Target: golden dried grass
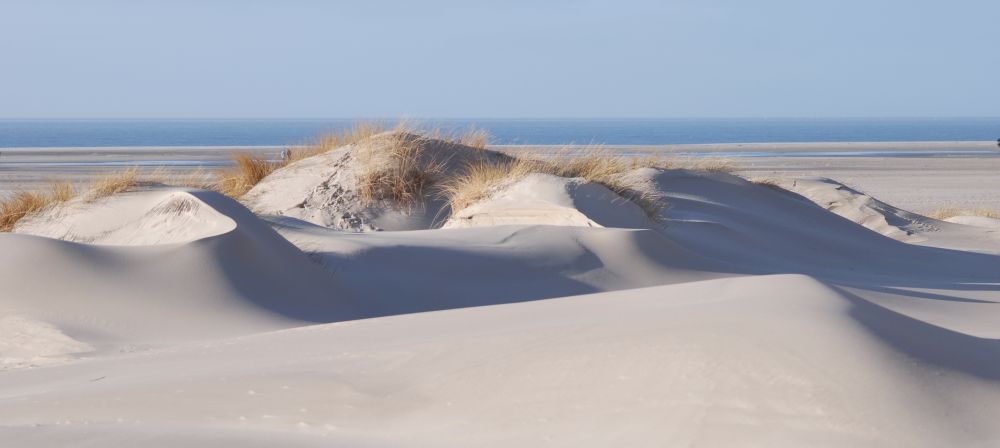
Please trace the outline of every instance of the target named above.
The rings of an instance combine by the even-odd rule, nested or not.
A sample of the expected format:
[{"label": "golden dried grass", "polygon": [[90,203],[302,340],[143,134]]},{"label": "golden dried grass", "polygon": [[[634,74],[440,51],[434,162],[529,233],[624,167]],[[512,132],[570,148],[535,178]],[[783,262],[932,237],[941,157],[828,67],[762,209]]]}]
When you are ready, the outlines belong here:
[{"label": "golden dried grass", "polygon": [[363,121],[355,123],[349,128],[339,131],[323,134],[311,142],[301,147],[291,149],[284,164],[290,163],[327,152],[344,146],[361,142],[381,133],[392,131],[402,131],[406,129],[407,125],[405,121],[401,120],[394,125],[389,126],[386,122],[374,121]]},{"label": "golden dried grass", "polygon": [[927,216],[935,219],[942,220],[958,216],[973,216],[997,219],[1000,219],[1000,215],[997,211],[983,208],[971,210],[965,210],[957,208],[953,208],[949,207],[936,210],[926,215]]},{"label": "golden dried grass", "polygon": [[538,173],[570,178],[580,178],[602,185],[618,195],[640,207],[651,218],[658,221],[666,204],[662,198],[646,186],[637,184],[635,179],[627,175],[631,171],[642,167],[662,168],[666,165],[663,159],[656,157],[635,158],[610,154],[600,148],[588,148],[582,151],[569,152],[564,150],[555,158],[545,159],[535,159],[524,157],[512,157],[506,160],[491,161],[486,160],[467,166],[465,170],[443,182],[439,191],[447,200],[452,214],[488,196],[502,186],[515,182],[532,173]]},{"label": "golden dried grass", "polygon": [[92,182],[86,197],[87,201],[92,201],[130,190],[139,184],[139,170],[135,167],[107,174],[98,178]]},{"label": "golden dried grass", "polygon": [[463,172],[444,181],[438,188],[438,193],[446,199],[450,210],[454,213],[469,206],[478,201],[487,197],[500,186],[519,180],[534,172],[544,172],[546,164],[537,160],[513,157],[504,159],[483,159],[467,165]]},{"label": "golden dried grass", "polygon": [[386,200],[393,201],[403,206],[412,205],[424,196],[424,192],[436,182],[441,174],[447,161],[426,151],[426,145],[433,143],[427,137],[403,132],[394,132],[360,142],[357,153],[361,166],[358,176],[358,190],[361,200],[368,204]]},{"label": "golden dried grass", "polygon": [[738,167],[732,159],[722,157],[708,156],[697,156],[695,157],[672,157],[667,160],[666,164],[671,168],[695,171],[726,173],[731,174],[738,170]]},{"label": "golden dried grass", "polygon": [[777,180],[772,178],[752,178],[748,179],[751,183],[762,186],[774,189],[782,189]]},{"label": "golden dried grass", "polygon": [[[239,198],[270,173],[291,163],[349,145],[357,145],[359,156],[365,165],[359,177],[359,191],[363,200],[370,203],[385,199],[391,199],[405,205],[414,203],[432,183],[443,165],[444,160],[427,160],[422,151],[422,144],[434,140],[440,140],[450,144],[482,149],[488,144],[489,137],[485,130],[472,129],[458,134],[449,134],[439,129],[423,131],[409,131],[414,127],[404,119],[393,124],[377,121],[361,121],[346,129],[321,135],[312,142],[301,147],[290,149],[284,159],[272,162],[243,153],[234,154],[232,159],[234,168],[220,172],[214,189],[234,198]],[[384,134],[376,143],[372,138]]]},{"label": "golden dried grass", "polygon": [[272,162],[262,157],[243,152],[237,152],[232,155],[233,166],[218,172],[216,181],[213,189],[227,196],[238,199],[269,174],[281,166],[279,162]]},{"label": "golden dried grass", "polygon": [[444,141],[450,143],[469,147],[477,149],[486,149],[489,143],[490,137],[487,131],[482,129],[472,128],[459,132],[446,131],[439,128],[427,129],[421,129],[415,126],[405,127],[409,125],[404,122],[404,127],[395,129],[399,131],[407,131],[418,134],[426,138]]},{"label": "golden dried grass", "polygon": [[51,184],[47,190],[39,192],[29,191],[17,191],[7,198],[0,200],[0,232],[9,232],[13,230],[17,222],[30,215],[39,212],[59,203],[65,202],[76,196],[75,191],[70,183],[61,182]]},{"label": "golden dried grass", "polygon": [[162,177],[161,183],[169,185],[194,188],[212,190],[217,186],[216,174],[201,167],[199,167],[194,170],[168,175]]},{"label": "golden dried grass", "polygon": [[650,218],[659,219],[666,203],[649,188],[638,184],[625,174],[639,168],[664,168],[667,164],[666,160],[653,156],[639,158],[609,154],[601,148],[592,148],[584,151],[581,155],[560,161],[554,165],[555,170],[551,174],[566,177],[578,177],[604,186],[616,194],[640,207]]}]

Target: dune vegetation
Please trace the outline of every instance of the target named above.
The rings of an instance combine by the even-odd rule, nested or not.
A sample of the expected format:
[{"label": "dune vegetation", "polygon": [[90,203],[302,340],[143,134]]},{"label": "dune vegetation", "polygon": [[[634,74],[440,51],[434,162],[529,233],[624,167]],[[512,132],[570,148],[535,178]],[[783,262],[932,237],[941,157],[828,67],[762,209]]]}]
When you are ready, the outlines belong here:
[{"label": "dune vegetation", "polygon": [[65,202],[75,197],[75,191],[69,183],[52,183],[47,190],[38,192],[34,191],[19,191],[15,192],[0,202],[0,232],[8,232],[12,231],[16,223],[25,217],[59,203]]},{"label": "dune vegetation", "polygon": [[238,198],[248,191],[269,174],[283,165],[282,163],[268,160],[264,158],[246,153],[238,152],[231,155],[232,167],[223,169],[216,173],[216,182],[209,187],[227,196]]},{"label": "dune vegetation", "polygon": [[180,186],[194,179],[194,173],[168,180],[161,171],[154,171],[144,176],[137,167],[130,167],[123,170],[111,172],[97,177],[90,182],[82,192],[69,182],[55,182],[40,190],[20,190],[0,199],[0,232],[9,232],[13,230],[17,222],[36,213],[79,197],[86,202],[91,202],[131,190],[144,183],[167,183]]},{"label": "dune vegetation", "polygon": [[1000,219],[1000,214],[996,210],[984,209],[965,210],[957,208],[942,208],[927,214],[927,216],[935,219],[942,220],[959,216],[971,216]]},{"label": "dune vegetation", "polygon": [[448,201],[450,210],[454,213],[486,197],[504,185],[515,182],[532,173],[539,173],[571,178],[582,178],[601,185],[639,206],[652,218],[657,218],[665,205],[663,200],[649,189],[630,180],[626,173],[639,168],[667,168],[670,162],[659,158],[632,158],[607,154],[595,149],[586,149],[575,155],[563,154],[553,159],[540,159],[524,157],[514,157],[498,160],[483,160],[468,166],[459,174],[448,179],[441,184],[439,191]]},{"label": "dune vegetation", "polygon": [[[658,218],[665,205],[662,199],[643,186],[635,184],[627,174],[638,168],[679,169],[730,173],[736,169],[729,160],[717,158],[696,158],[632,157],[615,155],[600,146],[568,147],[546,157],[535,157],[487,150],[489,136],[484,130],[470,129],[456,133],[436,129],[424,130],[403,120],[392,124],[375,121],[361,121],[347,129],[322,135],[307,144],[290,149],[278,160],[248,152],[233,152],[230,167],[217,170],[199,169],[169,176],[160,170],[144,174],[134,167],[100,176],[86,187],[80,195],[88,202],[131,190],[144,183],[191,187],[212,190],[238,200],[271,173],[295,162],[353,144],[358,163],[357,186],[361,201],[368,204],[389,201],[396,206],[406,207],[428,198],[444,200],[452,213],[487,197],[501,187],[533,173],[541,173],[570,178],[582,178],[601,185],[639,206],[652,218]],[[11,231],[20,219],[78,196],[76,191],[69,183],[57,183],[42,191],[18,191],[0,200],[0,231]],[[460,152],[463,156],[461,162],[452,158]]]},{"label": "dune vegetation", "polygon": [[402,132],[395,132],[375,137],[371,137],[359,143],[357,152],[361,165],[361,170],[358,174],[358,189],[361,199],[368,204],[390,199],[401,205],[411,205],[424,195],[426,189],[433,184],[444,170],[446,160],[427,153],[426,146],[432,141],[421,135]]},{"label": "dune vegetation", "polygon": [[98,178],[92,183],[87,195],[87,200],[92,201],[127,191],[135,187],[139,184],[139,170],[135,166],[127,169],[109,174]]}]

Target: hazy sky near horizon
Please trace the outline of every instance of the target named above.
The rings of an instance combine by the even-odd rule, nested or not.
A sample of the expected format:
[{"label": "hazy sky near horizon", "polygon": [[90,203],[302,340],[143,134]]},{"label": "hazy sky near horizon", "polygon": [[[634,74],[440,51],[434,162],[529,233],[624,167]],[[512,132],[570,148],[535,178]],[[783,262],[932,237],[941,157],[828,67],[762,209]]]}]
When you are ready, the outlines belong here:
[{"label": "hazy sky near horizon", "polygon": [[148,0],[1,0],[0,5],[0,118],[115,118],[468,117],[799,117],[1000,116],[1000,0],[852,0],[836,1],[758,0],[490,1]]}]

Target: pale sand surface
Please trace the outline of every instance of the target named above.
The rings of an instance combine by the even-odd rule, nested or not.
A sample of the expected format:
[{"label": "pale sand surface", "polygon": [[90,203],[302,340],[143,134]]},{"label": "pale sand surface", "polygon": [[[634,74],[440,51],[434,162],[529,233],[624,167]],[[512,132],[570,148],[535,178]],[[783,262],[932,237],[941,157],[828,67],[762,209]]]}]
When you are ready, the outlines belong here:
[{"label": "pale sand surface", "polygon": [[899,157],[842,157],[832,158],[778,157],[737,160],[740,172],[752,178],[772,178],[806,176],[820,176],[835,179],[884,201],[911,211],[927,212],[940,208],[955,207],[965,209],[987,208],[1000,211],[1000,157],[943,157],[921,158]]},{"label": "pale sand surface", "polygon": [[40,189],[55,181],[65,181],[83,184],[100,175],[133,166],[137,166],[144,171],[162,170],[168,173],[189,171],[203,164],[209,169],[226,163],[229,156],[235,151],[249,151],[276,159],[282,148],[270,147],[240,148],[208,147],[137,147],[130,148],[0,148],[0,195],[19,189]]},{"label": "pale sand surface", "polygon": [[[827,151],[996,151],[986,154],[943,157],[727,157],[740,168],[740,172],[751,178],[818,176],[832,178],[893,204],[912,211],[927,212],[943,207],[1000,209],[1000,167],[1000,151],[995,142],[852,142],[848,143],[800,143],[622,146],[606,146],[607,151],[641,154],[662,154],[685,158],[685,153],[694,152],[710,154],[738,151],[787,151],[821,153]],[[212,147],[150,148],[56,148],[0,149],[0,195],[19,188],[40,188],[57,179],[84,183],[95,175],[138,164],[145,170],[156,169],[148,165],[163,161],[169,163],[205,163],[210,168],[226,163],[227,157],[235,150],[251,151],[273,159],[278,157],[281,147],[222,148]],[[552,151],[554,147],[507,147],[496,147],[505,151]],[[169,172],[183,172],[191,170],[192,166],[167,166],[161,168]],[[111,166],[73,165],[92,162],[113,163]]]},{"label": "pale sand surface", "polygon": [[[599,184],[535,173],[450,216],[335,200],[354,195],[355,160],[350,146],[279,170],[253,188],[242,204],[210,191],[155,187],[88,202],[78,199],[20,222],[15,233],[0,235],[0,447],[120,446],[454,446],[830,446],[995,446],[1000,440],[1000,220],[963,218],[945,222],[914,214],[861,185],[872,168],[850,166],[879,159],[830,160],[858,182],[783,176],[778,189],[726,174],[645,168],[627,173],[631,182],[663,197],[670,206],[651,218]],[[960,178],[986,179],[985,167],[921,168],[894,158],[928,181],[943,176],[968,195],[992,194],[994,185]],[[754,173],[771,176],[777,168],[801,174],[826,174],[796,159],[755,159]],[[893,177],[933,196],[937,188],[900,172]],[[882,179],[886,195],[905,192]],[[925,162],[955,164],[966,159],[939,158]]]}]

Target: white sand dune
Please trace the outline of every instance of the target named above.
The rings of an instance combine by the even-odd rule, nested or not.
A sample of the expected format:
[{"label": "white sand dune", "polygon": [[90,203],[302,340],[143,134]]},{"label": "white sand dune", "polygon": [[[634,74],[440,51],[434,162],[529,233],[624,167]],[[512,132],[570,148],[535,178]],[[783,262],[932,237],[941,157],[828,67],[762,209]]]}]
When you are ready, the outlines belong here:
[{"label": "white sand dune", "polygon": [[257,438],[286,446],[499,446],[549,444],[560,446],[661,445],[906,446],[970,445],[997,437],[993,417],[1000,407],[996,342],[946,330],[881,307],[805,276],[736,278],[501,306],[411,315],[313,327],[183,346],[146,353],[111,356],[85,363],[4,373],[4,396],[19,405],[0,407],[7,441],[29,445],[72,440],[116,444],[141,440],[146,447],[186,444],[240,443]]},{"label": "white sand dune", "polygon": [[[95,201],[80,197],[22,220],[17,224],[16,232],[70,241],[102,245],[133,245],[138,246],[183,243],[231,232],[237,228],[237,223],[202,200],[198,196],[212,195],[206,192],[192,192],[180,190],[165,189],[141,194],[125,194],[102,198]],[[217,204],[225,199],[211,197]]]},{"label": "white sand dune", "polygon": [[952,223],[985,228],[994,229],[1000,228],[1000,219],[981,216],[977,216],[959,215],[961,216],[956,216],[945,219],[945,221]]},{"label": "white sand dune", "polygon": [[476,160],[507,158],[501,153],[473,148],[447,141],[398,132],[387,132],[359,142],[295,162],[274,172],[248,192],[243,199],[250,209],[259,214],[290,216],[323,226],[352,231],[428,229],[434,227],[446,218],[444,201],[432,195],[426,195],[414,204],[398,204],[388,200],[369,205],[362,200],[358,185],[360,178],[370,165],[383,166],[391,145],[399,146],[399,139],[419,147],[421,164],[440,166],[442,176]]},{"label": "white sand dune", "polygon": [[[804,196],[827,210],[879,233],[898,240],[911,243],[968,250],[987,250],[996,252],[1000,251],[1000,235],[996,235],[991,231],[983,231],[967,228],[970,226],[992,228],[999,227],[1000,220],[978,217],[960,216],[941,221],[894,207],[871,196],[831,179],[808,178],[777,179],[776,184],[780,187]],[[958,226],[952,224],[963,224]]]},{"label": "white sand dune", "polygon": [[[5,315],[24,316],[48,322],[89,343],[119,349],[128,346],[244,334],[357,316],[348,302],[335,297],[335,280],[304,254],[237,203],[214,192],[173,190],[130,193],[91,203],[67,203],[74,215],[51,219],[47,225],[36,219],[17,231],[85,240],[100,244],[83,244],[24,234],[0,234],[0,284],[5,285],[0,310]],[[63,211],[55,209],[52,216],[61,216]]]},{"label": "white sand dune", "polygon": [[777,181],[778,186],[802,195],[828,210],[872,230],[895,239],[909,242],[922,241],[922,239],[914,234],[936,229],[928,218],[892,206],[834,180],[825,178],[794,178]]},{"label": "white sand dune", "polygon": [[65,206],[18,226],[18,234],[0,236],[0,380],[0,440],[3,446],[609,446],[991,446],[1000,440],[995,420],[1000,410],[1000,248],[987,228],[927,220],[828,181],[806,178],[791,191],[758,185],[728,174],[643,169],[630,174],[670,204],[656,220],[597,184],[532,174],[458,213],[444,228],[429,229],[428,213],[405,225],[376,206],[364,210],[371,228],[421,228],[407,231],[365,232],[318,195],[334,174],[323,166],[349,156],[334,152],[290,165],[287,172],[262,183],[248,202],[272,207],[263,220],[232,200],[199,190],[157,189]]},{"label": "white sand dune", "polygon": [[530,225],[535,224],[573,226],[632,228],[647,228],[652,224],[642,209],[601,185],[577,178],[571,179],[545,174],[531,174],[496,193],[492,196],[455,213],[442,227],[455,228],[506,225]]}]

